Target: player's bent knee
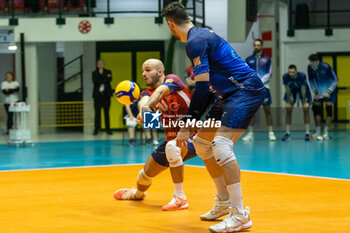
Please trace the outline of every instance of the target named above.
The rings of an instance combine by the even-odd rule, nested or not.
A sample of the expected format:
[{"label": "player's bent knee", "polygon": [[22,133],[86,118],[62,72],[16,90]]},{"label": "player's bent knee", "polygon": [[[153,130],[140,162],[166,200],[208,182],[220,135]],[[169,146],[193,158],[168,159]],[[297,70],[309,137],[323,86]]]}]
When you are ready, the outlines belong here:
[{"label": "player's bent knee", "polygon": [[207,160],[213,157],[214,155],[212,149],[212,144],[211,142],[197,136],[195,136],[193,142],[194,148],[195,146],[196,154],[203,160]]},{"label": "player's bent knee", "polygon": [[214,155],[217,163],[221,166],[222,166],[230,162],[235,160],[236,158],[233,152],[233,142],[229,139],[225,137],[221,136],[215,136],[214,140],[212,142],[212,146]]},{"label": "player's bent knee", "polygon": [[332,117],[332,105],[326,105],[326,109],[327,117]]},{"label": "player's bent knee", "polygon": [[312,108],[314,115],[321,115],[322,113],[322,109],[321,105],[315,104],[313,104]]},{"label": "player's bent knee", "polygon": [[176,142],[177,141],[173,140],[167,143],[165,150],[167,159],[170,167],[178,167],[182,165],[183,165],[183,161],[181,155],[181,150],[180,148],[176,146]]},{"label": "player's bent knee", "polygon": [[145,174],[145,173],[143,168],[138,174],[137,179],[137,183],[144,186],[150,186],[152,183],[152,178],[150,177]]}]

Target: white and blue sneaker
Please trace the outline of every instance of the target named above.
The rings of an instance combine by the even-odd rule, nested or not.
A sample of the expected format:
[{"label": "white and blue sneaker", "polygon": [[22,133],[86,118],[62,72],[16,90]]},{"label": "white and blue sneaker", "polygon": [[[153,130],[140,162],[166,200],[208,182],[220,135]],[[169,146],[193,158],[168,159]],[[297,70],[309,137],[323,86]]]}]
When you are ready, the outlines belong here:
[{"label": "white and blue sneaker", "polygon": [[229,210],[229,215],[221,222],[215,225],[209,227],[210,232],[216,233],[227,232],[236,232],[251,228],[252,226],[252,221],[250,220],[249,211],[250,213],[249,207],[246,207],[246,208],[243,212],[235,207],[230,207]]}]

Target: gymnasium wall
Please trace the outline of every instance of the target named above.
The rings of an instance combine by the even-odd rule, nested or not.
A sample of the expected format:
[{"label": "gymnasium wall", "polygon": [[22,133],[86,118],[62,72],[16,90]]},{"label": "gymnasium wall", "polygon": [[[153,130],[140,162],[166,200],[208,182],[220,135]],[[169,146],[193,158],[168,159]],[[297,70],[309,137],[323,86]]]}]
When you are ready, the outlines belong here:
[{"label": "gymnasium wall", "polygon": [[[350,52],[350,31],[347,29],[333,29],[333,36],[325,36],[325,29],[315,29],[295,30],[295,37],[287,37],[288,23],[288,9],[286,4],[279,3],[279,19],[280,41],[279,45],[280,49],[280,77],[287,71],[289,65],[294,64],[297,66],[298,70],[307,74],[307,67],[309,63],[308,56],[313,53],[332,52]],[[280,92],[284,94],[284,86],[281,84]],[[341,107],[346,108],[346,103],[342,100]],[[349,78],[347,77],[343,77],[338,75],[339,79]],[[348,114],[344,108],[342,114]]]},{"label": "gymnasium wall", "polygon": [[[24,33],[26,42],[46,42],[69,41],[109,41],[132,40],[165,40],[169,38],[170,33],[166,24],[165,23],[160,25],[154,23],[155,17],[119,17],[114,19],[114,24],[108,25],[104,24],[104,18],[80,18],[66,17],[66,25],[56,25],[56,18],[19,18],[19,25],[14,27],[15,42],[20,42],[20,33]],[[88,20],[91,24],[91,29],[89,33],[83,34],[78,30],[78,25],[83,20]],[[8,19],[0,19],[0,26],[8,24]]]}]

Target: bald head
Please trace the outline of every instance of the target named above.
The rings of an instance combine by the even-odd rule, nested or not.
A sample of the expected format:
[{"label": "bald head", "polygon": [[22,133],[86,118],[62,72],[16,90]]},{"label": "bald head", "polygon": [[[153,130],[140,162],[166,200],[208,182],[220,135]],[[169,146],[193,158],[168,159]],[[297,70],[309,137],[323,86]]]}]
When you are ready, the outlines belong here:
[{"label": "bald head", "polygon": [[164,72],[164,66],[162,62],[163,61],[161,61],[158,59],[150,59],[146,60],[143,64],[143,66],[151,66],[157,69],[158,70],[163,70]]},{"label": "bald head", "polygon": [[157,59],[149,59],[145,61],[142,66],[142,75],[147,86],[151,86],[156,87],[159,83],[164,77],[164,67],[163,62]]}]

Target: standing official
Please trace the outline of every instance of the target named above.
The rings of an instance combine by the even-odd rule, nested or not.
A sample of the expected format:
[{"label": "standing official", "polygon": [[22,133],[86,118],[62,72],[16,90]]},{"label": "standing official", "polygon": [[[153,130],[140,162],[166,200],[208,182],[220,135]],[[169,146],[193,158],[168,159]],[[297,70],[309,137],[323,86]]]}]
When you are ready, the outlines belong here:
[{"label": "standing official", "polygon": [[94,106],[95,112],[95,124],[94,135],[97,135],[101,127],[101,107],[104,111],[105,122],[105,126],[107,134],[111,135],[113,133],[110,129],[109,111],[110,105],[110,99],[113,94],[110,83],[112,79],[112,74],[110,70],[104,68],[105,65],[103,60],[99,59],[97,62],[97,68],[92,74],[92,78],[94,86],[93,89]]}]

